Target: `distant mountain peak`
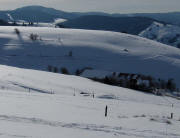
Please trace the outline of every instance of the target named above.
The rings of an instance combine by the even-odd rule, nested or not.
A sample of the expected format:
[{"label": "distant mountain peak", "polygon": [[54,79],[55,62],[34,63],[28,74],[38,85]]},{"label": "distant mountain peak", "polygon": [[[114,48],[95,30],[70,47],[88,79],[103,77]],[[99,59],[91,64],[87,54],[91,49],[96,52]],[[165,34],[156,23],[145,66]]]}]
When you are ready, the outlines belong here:
[{"label": "distant mountain peak", "polygon": [[178,26],[167,24],[162,24],[157,22],[153,22],[152,25],[151,25],[146,29],[139,34],[139,36],[147,38],[153,40],[166,44],[180,48],[180,27]]}]

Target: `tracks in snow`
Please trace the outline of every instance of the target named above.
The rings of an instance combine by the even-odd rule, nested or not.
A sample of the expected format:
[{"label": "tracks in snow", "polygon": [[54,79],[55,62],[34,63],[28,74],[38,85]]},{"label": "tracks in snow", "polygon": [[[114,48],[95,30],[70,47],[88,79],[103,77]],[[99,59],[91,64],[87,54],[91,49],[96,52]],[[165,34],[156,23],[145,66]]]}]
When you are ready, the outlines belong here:
[{"label": "tracks in snow", "polygon": [[[117,126],[98,125],[94,124],[89,124],[71,123],[67,123],[55,121],[51,121],[38,118],[31,118],[14,116],[2,115],[0,115],[0,121],[5,121],[19,123],[24,123],[36,125],[42,125],[54,127],[60,127],[70,129],[78,129],[82,130],[100,132],[107,133],[111,133],[112,135],[121,136],[127,136],[141,138],[164,138],[166,134],[165,132],[160,131],[144,130],[130,129]],[[180,134],[176,134],[170,133],[168,135],[169,137],[178,138],[180,137]]]}]

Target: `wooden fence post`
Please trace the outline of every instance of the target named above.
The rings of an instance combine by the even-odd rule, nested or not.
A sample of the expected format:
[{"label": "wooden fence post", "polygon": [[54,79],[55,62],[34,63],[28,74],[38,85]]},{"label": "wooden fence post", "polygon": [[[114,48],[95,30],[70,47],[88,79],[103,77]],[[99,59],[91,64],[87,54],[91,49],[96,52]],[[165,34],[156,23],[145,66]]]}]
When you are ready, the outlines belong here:
[{"label": "wooden fence post", "polygon": [[173,113],[171,113],[171,119],[173,119]]},{"label": "wooden fence post", "polygon": [[105,117],[107,117],[107,110],[108,108],[106,104],[105,111]]}]

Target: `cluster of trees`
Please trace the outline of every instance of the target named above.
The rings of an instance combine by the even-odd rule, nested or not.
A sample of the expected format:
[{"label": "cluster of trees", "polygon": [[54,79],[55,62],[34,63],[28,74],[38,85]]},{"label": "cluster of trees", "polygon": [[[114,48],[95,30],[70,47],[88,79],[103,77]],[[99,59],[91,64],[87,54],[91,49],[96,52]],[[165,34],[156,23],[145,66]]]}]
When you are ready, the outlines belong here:
[{"label": "cluster of trees", "polygon": [[[95,77],[96,78],[89,78],[91,79],[95,81],[96,81],[107,84],[117,86],[133,89],[155,94],[160,95],[164,94],[161,92],[168,92],[179,91],[178,87],[177,89],[176,86],[176,85],[173,79],[163,80],[165,79],[156,79],[151,76],[148,76],[140,74],[123,73],[119,73],[113,72],[112,74],[103,78],[99,78]],[[59,73],[66,74],[70,74],[67,68],[63,67],[59,69],[59,68],[49,65],[47,69],[48,69],[49,72]],[[75,72],[75,75],[79,76],[86,70],[91,70],[93,69],[89,67],[85,67],[81,69],[77,69]]]},{"label": "cluster of trees", "polygon": [[112,75],[104,77],[105,78],[92,78],[93,80],[101,82],[106,84],[118,86],[128,88],[142,91],[152,93],[161,94],[160,90],[167,91],[172,91],[170,92],[177,90],[176,87],[176,85],[173,79],[164,80],[162,79],[156,79],[151,76],[146,76],[141,74],[137,74],[121,73],[118,74],[114,72]]},{"label": "cluster of trees", "polygon": [[[66,74],[70,74],[70,73],[66,67],[63,67],[59,68],[55,66],[48,65],[47,70],[50,72],[59,73]],[[85,68],[78,69],[73,73],[77,76],[79,76],[86,70],[91,70],[94,68],[88,67],[83,67]]]},{"label": "cluster of trees", "polygon": [[58,67],[53,67],[55,66],[48,65],[47,70],[50,72],[58,73],[61,72],[63,74],[70,74],[67,68],[63,67],[59,69]]},{"label": "cluster of trees", "polygon": [[0,20],[0,26],[8,26],[9,24],[9,23],[1,19]]},{"label": "cluster of trees", "polygon": [[18,23],[17,25],[16,21],[10,23],[4,20],[0,19],[0,26],[18,26]]},{"label": "cluster of trees", "polygon": [[[29,36],[29,38],[33,41],[35,41],[39,39],[41,40],[41,37],[40,37],[36,34],[31,33]],[[16,29],[15,27],[14,32],[19,36],[21,32],[20,31],[17,27]]]},{"label": "cluster of trees", "polygon": [[31,33],[29,37],[32,41],[35,41],[40,37],[36,34]]},{"label": "cluster of trees", "polygon": [[20,33],[19,29],[15,28],[14,30],[17,35],[20,35]]},{"label": "cluster of trees", "polygon": [[[114,72],[110,75],[106,76],[103,78],[96,78],[98,77],[90,78],[92,80],[107,84],[117,86],[133,89],[155,94],[160,95],[164,94],[161,92],[168,92],[179,91],[178,87],[177,89],[176,86],[176,85],[173,79],[163,80],[165,79],[156,79],[151,76],[148,76],[140,74],[122,73],[118,73]],[[48,69],[49,72],[59,73],[66,74],[70,74],[67,68],[63,67],[59,69],[59,68],[49,65],[47,69]],[[78,69],[75,71],[75,75],[79,76],[80,75],[86,70],[92,70],[92,68],[88,67],[84,67],[86,68]]]},{"label": "cluster of trees", "polygon": [[177,46],[177,48],[180,48],[180,43],[178,43]]},{"label": "cluster of trees", "polygon": [[10,23],[9,23],[5,21],[0,19],[0,25],[7,26],[33,26],[35,24],[32,22],[26,23],[24,22],[21,24],[15,21],[14,21]]},{"label": "cluster of trees", "polygon": [[33,26],[35,24],[32,22],[27,23],[23,22],[22,26]]}]

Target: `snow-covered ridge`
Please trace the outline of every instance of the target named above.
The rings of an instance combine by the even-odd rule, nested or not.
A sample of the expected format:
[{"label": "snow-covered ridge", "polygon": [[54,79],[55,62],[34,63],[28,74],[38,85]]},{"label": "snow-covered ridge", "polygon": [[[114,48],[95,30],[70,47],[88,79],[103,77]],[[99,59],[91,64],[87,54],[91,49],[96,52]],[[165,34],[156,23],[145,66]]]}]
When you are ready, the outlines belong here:
[{"label": "snow-covered ridge", "polygon": [[174,46],[180,48],[180,28],[179,26],[164,24],[159,23],[155,22],[152,25],[145,30],[140,33],[139,36],[154,40],[162,43]]},{"label": "snow-covered ridge", "polygon": [[[73,74],[77,69],[81,69],[85,67],[92,67],[92,73],[88,70],[89,73],[84,73],[83,76],[89,76],[89,74],[94,74],[93,72],[98,72],[98,76],[100,76],[99,72],[108,73],[114,72],[131,73],[137,73],[147,75],[151,75],[155,77],[165,79],[174,78],[179,87],[180,78],[178,77],[180,74],[179,70],[180,68],[180,50],[176,48],[143,38],[136,36],[121,33],[102,31],[81,30],[75,29],[62,29],[58,28],[36,27],[17,27],[20,32],[19,36],[15,33],[14,29],[15,27],[0,27],[0,42],[1,48],[0,53],[1,57],[0,60],[0,64],[2,64],[19,67],[26,68],[42,70],[47,70],[48,64],[59,68],[66,67]],[[31,33],[39,35],[38,40],[32,41],[29,37]],[[72,57],[67,56],[71,50],[72,52]]]}]

